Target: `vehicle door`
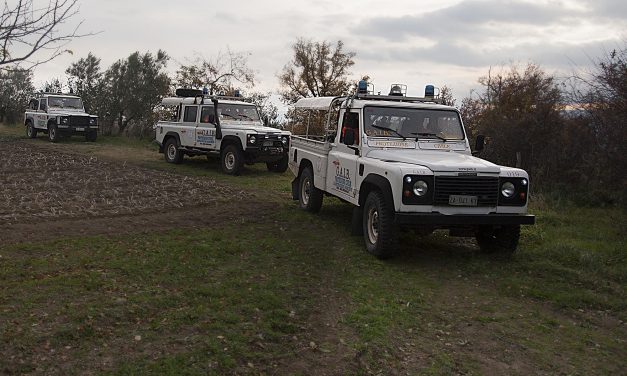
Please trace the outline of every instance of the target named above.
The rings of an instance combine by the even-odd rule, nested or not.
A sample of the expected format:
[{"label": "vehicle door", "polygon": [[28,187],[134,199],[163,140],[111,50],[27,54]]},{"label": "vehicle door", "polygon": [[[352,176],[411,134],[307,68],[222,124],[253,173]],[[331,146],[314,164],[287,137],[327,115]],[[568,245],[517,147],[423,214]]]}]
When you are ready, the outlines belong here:
[{"label": "vehicle door", "polygon": [[341,122],[339,125],[335,143],[328,157],[327,176],[327,190],[337,196],[345,199],[350,202],[355,202],[358,188],[356,179],[361,139],[360,115],[358,110],[350,110],[340,114]]},{"label": "vehicle door", "polygon": [[39,108],[34,108],[37,110],[35,116],[35,126],[36,128],[45,129],[47,128],[48,117],[47,112],[47,98],[42,98],[40,99],[39,100]]},{"label": "vehicle door", "polygon": [[208,149],[216,149],[216,124],[215,107],[212,105],[202,105],[200,113],[200,120],[195,131],[195,146]]},{"label": "vehicle door", "polygon": [[199,107],[198,105],[183,105],[183,118],[181,130],[179,135],[183,146],[194,146],[195,142],[195,131],[198,123]]}]

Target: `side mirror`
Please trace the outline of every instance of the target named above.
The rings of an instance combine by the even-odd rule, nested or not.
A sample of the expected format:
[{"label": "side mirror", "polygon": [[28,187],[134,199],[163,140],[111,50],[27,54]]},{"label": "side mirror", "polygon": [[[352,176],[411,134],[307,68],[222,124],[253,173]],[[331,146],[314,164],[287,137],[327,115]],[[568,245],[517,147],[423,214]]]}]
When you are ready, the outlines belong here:
[{"label": "side mirror", "polygon": [[485,146],[485,136],[483,135],[478,135],[476,138],[475,150],[472,153],[473,155],[481,153],[484,150]]},{"label": "side mirror", "polygon": [[355,137],[354,130],[351,128],[345,128],[344,131],[344,144],[348,146],[351,146],[355,144]]}]

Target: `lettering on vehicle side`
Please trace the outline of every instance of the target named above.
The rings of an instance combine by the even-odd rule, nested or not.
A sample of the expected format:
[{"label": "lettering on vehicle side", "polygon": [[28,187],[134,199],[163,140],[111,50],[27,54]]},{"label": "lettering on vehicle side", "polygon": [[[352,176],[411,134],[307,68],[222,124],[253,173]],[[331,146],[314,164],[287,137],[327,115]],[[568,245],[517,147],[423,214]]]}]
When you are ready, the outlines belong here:
[{"label": "lettering on vehicle side", "polygon": [[411,143],[412,142],[400,141],[377,140],[372,140],[374,141],[368,141],[368,145],[372,147],[396,148],[415,148],[415,144]]},{"label": "lettering on vehicle side", "polygon": [[457,169],[459,170],[458,171],[472,172],[476,172],[476,168],[471,168],[461,167]]},{"label": "lettering on vehicle side", "polygon": [[197,143],[201,144],[202,145],[211,145],[215,144],[215,130],[213,129],[199,129],[196,133],[196,137]]},{"label": "lettering on vehicle side", "polygon": [[352,183],[350,179],[350,171],[347,167],[342,167],[340,162],[337,159],[332,162],[336,167],[336,172],[334,184],[337,190],[346,193],[350,193],[352,188]]}]

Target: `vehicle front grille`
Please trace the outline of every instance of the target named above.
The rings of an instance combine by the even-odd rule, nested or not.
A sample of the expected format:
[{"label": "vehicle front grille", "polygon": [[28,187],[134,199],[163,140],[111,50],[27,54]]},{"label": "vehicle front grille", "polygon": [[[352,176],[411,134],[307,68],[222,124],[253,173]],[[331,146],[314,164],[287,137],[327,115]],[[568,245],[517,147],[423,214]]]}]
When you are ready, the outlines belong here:
[{"label": "vehicle front grille", "polygon": [[70,116],[69,119],[69,125],[76,126],[88,126],[89,124],[89,117],[87,116]]},{"label": "vehicle front grille", "polygon": [[434,205],[438,205],[449,206],[449,195],[477,196],[477,206],[497,206],[499,187],[499,177],[458,176],[435,176],[435,188]]}]

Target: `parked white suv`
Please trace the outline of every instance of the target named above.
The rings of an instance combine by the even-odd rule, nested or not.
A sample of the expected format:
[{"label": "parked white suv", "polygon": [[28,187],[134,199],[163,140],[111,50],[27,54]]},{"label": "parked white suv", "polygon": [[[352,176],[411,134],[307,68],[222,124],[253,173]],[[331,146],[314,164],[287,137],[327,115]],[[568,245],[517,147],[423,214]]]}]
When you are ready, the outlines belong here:
[{"label": "parked white suv", "polygon": [[232,175],[239,175],[244,164],[251,164],[259,162],[266,163],[268,170],[281,173],[287,170],[287,155],[290,139],[290,132],[264,126],[255,105],[243,101],[238,97],[210,96],[199,90],[185,89],[177,89],[177,97],[163,98],[162,106],[171,109],[172,120],[160,121],[154,126],[156,133],[156,140],[160,146],[159,151],[165,155],[165,160],[170,163],[181,163],[185,155],[201,155],[220,154],[223,172]]},{"label": "parked white suv", "polygon": [[56,142],[63,136],[70,136],[76,134],[84,135],[86,141],[96,141],[98,129],[98,117],[90,114],[86,113],[81,98],[75,95],[58,93],[49,93],[45,92],[36,94],[33,99],[29,102],[29,107],[25,112],[24,123],[28,138],[35,138],[38,132],[46,133],[51,142]]}]

